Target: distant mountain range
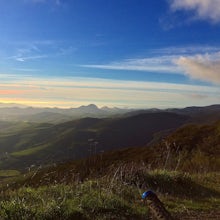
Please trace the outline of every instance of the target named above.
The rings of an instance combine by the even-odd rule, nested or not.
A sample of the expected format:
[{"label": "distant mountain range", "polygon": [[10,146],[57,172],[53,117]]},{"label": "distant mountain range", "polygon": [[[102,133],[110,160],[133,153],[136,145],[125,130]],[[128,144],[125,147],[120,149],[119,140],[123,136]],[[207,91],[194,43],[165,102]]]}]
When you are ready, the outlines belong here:
[{"label": "distant mountain range", "polygon": [[191,122],[204,123],[211,122],[215,122],[216,120],[220,120],[220,104],[218,104],[214,105],[201,107],[191,106],[193,107],[179,108],[170,108],[161,110],[161,109],[154,108],[154,109],[134,110],[124,114],[125,117],[135,115],[146,113],[157,112],[169,112],[184,115],[191,117]]},{"label": "distant mountain range", "polygon": [[17,108],[27,108],[28,106],[20,104],[14,103],[0,103],[0,108],[12,108],[16,107]]},{"label": "distant mountain range", "polygon": [[41,123],[45,122],[52,123],[59,123],[85,117],[92,117],[101,118],[119,115],[120,115],[133,110],[129,109],[111,108],[107,107],[99,108],[95,105],[91,104],[87,106],[81,106],[77,108],[62,109],[60,108],[36,108],[24,106],[22,106],[15,104],[0,104],[0,120],[5,121],[19,121],[36,122]]},{"label": "distant mountain range", "polygon": [[118,117],[127,117],[145,113],[168,112],[186,115],[193,117],[193,120],[199,122],[205,119],[209,122],[210,121],[214,121],[220,118],[220,105],[215,105],[203,107],[190,107],[179,109],[175,108],[167,109],[159,109],[155,108],[151,109],[124,109],[113,107],[115,108],[110,108],[106,106],[99,109],[96,105],[92,104],[85,106],[81,106],[77,108],[62,109],[60,108],[39,108],[29,107],[24,105],[10,104],[6,104],[0,103],[0,121],[17,121],[43,123],[51,123],[56,124],[82,118],[89,117],[97,118]]}]

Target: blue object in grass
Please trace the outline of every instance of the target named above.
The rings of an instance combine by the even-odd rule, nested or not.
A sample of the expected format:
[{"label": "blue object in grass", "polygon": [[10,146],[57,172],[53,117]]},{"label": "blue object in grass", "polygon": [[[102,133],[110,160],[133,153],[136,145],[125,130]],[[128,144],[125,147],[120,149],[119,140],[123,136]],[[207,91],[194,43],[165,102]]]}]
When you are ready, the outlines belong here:
[{"label": "blue object in grass", "polygon": [[146,199],[148,196],[153,195],[154,195],[153,191],[150,190],[145,192],[142,194],[142,199]]}]

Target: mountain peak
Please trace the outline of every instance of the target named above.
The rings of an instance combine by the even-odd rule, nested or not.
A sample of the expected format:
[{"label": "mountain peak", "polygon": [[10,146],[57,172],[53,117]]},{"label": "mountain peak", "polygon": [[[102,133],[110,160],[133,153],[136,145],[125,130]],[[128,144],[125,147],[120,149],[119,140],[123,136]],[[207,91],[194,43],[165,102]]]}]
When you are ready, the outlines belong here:
[{"label": "mountain peak", "polygon": [[96,110],[99,108],[94,104],[90,104],[86,106],[83,106],[85,105],[78,107],[81,108],[86,108]]}]

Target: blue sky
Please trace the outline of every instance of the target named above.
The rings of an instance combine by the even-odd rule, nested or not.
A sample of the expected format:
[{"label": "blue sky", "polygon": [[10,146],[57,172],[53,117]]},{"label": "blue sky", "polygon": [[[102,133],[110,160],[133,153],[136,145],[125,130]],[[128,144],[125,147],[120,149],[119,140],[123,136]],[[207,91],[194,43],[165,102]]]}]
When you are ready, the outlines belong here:
[{"label": "blue sky", "polygon": [[0,0],[0,102],[25,104],[33,106],[64,107],[75,107],[92,103],[102,106],[106,105],[113,106],[135,108],[149,108],[156,107],[160,108],[218,104],[220,99],[220,0],[91,0]]}]

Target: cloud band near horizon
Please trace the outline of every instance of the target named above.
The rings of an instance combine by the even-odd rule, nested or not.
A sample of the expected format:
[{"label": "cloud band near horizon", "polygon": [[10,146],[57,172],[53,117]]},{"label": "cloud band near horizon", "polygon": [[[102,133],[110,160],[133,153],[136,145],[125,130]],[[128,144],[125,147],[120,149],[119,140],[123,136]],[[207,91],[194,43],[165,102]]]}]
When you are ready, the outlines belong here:
[{"label": "cloud band near horizon", "polygon": [[94,78],[52,78],[31,78],[33,77],[15,78],[11,77],[6,83],[2,82],[0,84],[1,88],[0,95],[0,102],[13,102],[21,104],[26,104],[39,107],[64,107],[68,108],[93,103],[99,106],[103,106],[107,105],[111,107],[115,106],[119,107],[142,108],[151,108],[156,107],[160,108],[177,107],[185,107],[191,105],[208,105],[213,103],[217,103],[220,98],[220,87],[215,87],[170,83],[144,82],[120,80],[110,80]]}]

